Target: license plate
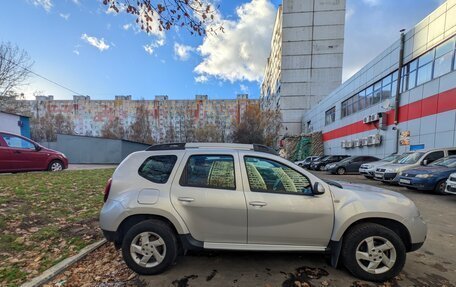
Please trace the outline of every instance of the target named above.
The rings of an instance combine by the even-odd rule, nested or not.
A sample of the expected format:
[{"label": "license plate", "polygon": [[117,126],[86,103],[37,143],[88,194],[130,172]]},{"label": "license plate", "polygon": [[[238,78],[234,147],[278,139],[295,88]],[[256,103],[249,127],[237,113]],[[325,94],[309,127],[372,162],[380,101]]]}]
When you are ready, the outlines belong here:
[{"label": "license plate", "polygon": [[411,183],[411,181],[407,179],[400,179],[399,181],[400,183],[409,184]]},{"label": "license plate", "polygon": [[383,175],[381,174],[376,173],[375,176],[377,178],[383,178]]}]

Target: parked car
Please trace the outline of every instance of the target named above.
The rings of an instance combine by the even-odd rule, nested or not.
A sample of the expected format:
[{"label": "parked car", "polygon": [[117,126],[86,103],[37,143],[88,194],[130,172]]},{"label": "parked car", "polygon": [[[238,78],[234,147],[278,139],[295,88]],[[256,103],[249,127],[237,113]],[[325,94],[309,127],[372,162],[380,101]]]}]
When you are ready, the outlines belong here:
[{"label": "parked car", "polygon": [[403,156],[405,155],[403,153],[402,155],[396,154],[392,154],[378,161],[362,164],[359,169],[359,173],[367,178],[372,179],[374,176],[375,171],[377,167],[390,163],[394,163],[395,162]]},{"label": "parked car", "polygon": [[452,173],[447,180],[446,183],[445,193],[448,194],[456,195],[456,173]]},{"label": "parked car", "polygon": [[344,186],[334,182],[322,180],[289,161],[274,154],[267,148],[257,145],[189,143],[151,146],[148,150],[132,153],[117,167],[105,190],[105,202],[100,215],[100,226],[106,238],[122,248],[123,257],[127,265],[137,273],[150,275],[161,273],[174,263],[178,254],[185,254],[186,250],[211,249],[269,251],[293,251],[326,252],[331,256],[333,267],[339,261],[357,277],[372,281],[384,281],[398,275],[405,263],[406,253],[420,248],[426,237],[426,226],[413,202],[401,194],[379,188],[352,184]]},{"label": "parked car", "polygon": [[63,153],[46,148],[27,138],[19,135],[5,132],[0,132],[0,172],[12,172],[35,171],[45,170],[54,171],[60,171],[68,167],[68,160]]},{"label": "parked car", "polygon": [[310,169],[315,170],[323,171],[326,170],[326,166],[329,164],[333,163],[338,162],[350,156],[348,155],[331,155],[317,161],[313,161],[310,166]]},{"label": "parked car", "polygon": [[312,161],[320,157],[318,156],[309,156],[307,157],[303,160],[299,161],[295,161],[295,164],[299,166],[304,168],[308,168]]},{"label": "parked car", "polygon": [[309,169],[311,164],[315,161],[317,161],[321,159],[327,157],[324,155],[322,156],[316,156],[308,162],[302,165],[301,167],[307,169]]},{"label": "parked car", "polygon": [[445,194],[446,182],[449,177],[452,173],[456,172],[456,156],[450,156],[437,160],[430,164],[426,166],[422,166],[412,169],[407,170],[399,173],[399,185],[404,186],[410,189],[425,190],[433,190],[439,194]]},{"label": "parked car", "polygon": [[346,158],[339,162],[330,164],[327,167],[327,171],[333,174],[337,174],[342,175],[348,173],[358,173],[361,165],[367,163],[373,162],[379,160],[379,158],[371,156],[352,156],[347,158]]},{"label": "parked car", "polygon": [[387,164],[377,168],[375,172],[375,176],[374,179],[381,181],[385,183],[398,184],[399,178],[398,173],[404,171],[421,166],[425,166],[441,158],[446,157],[450,155],[456,155],[456,148],[439,148],[437,149],[427,150],[411,152],[404,157],[400,159],[395,163]]}]

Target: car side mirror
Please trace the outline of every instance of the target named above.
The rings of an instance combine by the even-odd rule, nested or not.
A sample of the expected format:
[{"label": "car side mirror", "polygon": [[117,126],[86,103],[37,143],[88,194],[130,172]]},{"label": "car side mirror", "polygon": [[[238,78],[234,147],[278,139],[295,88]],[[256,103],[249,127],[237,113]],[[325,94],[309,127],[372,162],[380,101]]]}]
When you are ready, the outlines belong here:
[{"label": "car side mirror", "polygon": [[424,161],[423,159],[422,165],[424,166],[428,165],[428,161],[426,158]]},{"label": "car side mirror", "polygon": [[37,151],[39,151],[43,148],[41,146],[37,145],[35,145],[35,150]]},{"label": "car side mirror", "polygon": [[316,195],[321,195],[325,193],[325,187],[320,183],[319,182],[315,182],[313,188],[313,194]]}]

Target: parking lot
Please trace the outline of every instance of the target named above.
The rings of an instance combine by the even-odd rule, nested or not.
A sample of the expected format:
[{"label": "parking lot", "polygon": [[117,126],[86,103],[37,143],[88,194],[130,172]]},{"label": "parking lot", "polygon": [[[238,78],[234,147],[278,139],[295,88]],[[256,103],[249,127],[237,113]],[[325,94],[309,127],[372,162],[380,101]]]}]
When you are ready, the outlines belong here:
[{"label": "parking lot", "polygon": [[[142,276],[141,280],[148,286],[318,286],[378,286],[374,283],[361,282],[349,274],[346,270],[330,268],[321,254],[290,253],[240,252],[219,252],[207,251],[200,253],[192,253],[178,259],[177,264],[163,274],[152,276]],[[456,208],[456,196],[443,196],[425,192],[411,191],[399,186],[389,186],[376,181],[368,180],[358,175],[346,175],[342,176],[330,175],[325,172],[313,172],[322,178],[373,185],[400,192],[413,200],[420,210],[423,217],[428,224],[428,237],[423,247],[417,251],[409,254],[403,271],[394,281],[379,286],[456,286]]]}]

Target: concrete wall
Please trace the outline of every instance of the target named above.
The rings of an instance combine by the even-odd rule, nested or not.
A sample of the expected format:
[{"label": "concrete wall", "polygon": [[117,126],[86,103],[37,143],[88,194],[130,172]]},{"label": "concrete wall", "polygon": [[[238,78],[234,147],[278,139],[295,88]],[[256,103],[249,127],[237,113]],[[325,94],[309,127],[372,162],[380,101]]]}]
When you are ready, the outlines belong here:
[{"label": "concrete wall", "polygon": [[[310,131],[323,131],[323,135],[332,135],[336,132],[343,134],[348,131],[349,135],[339,136],[325,141],[325,153],[332,154],[365,154],[382,156],[395,152],[397,131],[409,130],[411,133],[410,144],[425,144],[425,148],[456,146],[455,134],[456,128],[456,103],[452,99],[456,99],[456,70],[405,91],[401,94],[400,105],[400,119],[397,127],[392,123],[394,98],[395,90],[387,108],[386,101],[381,102],[368,108],[344,117],[341,114],[341,106],[342,102],[370,86],[398,69],[400,41],[398,40],[330,94],[318,103],[316,107],[304,115],[304,121],[311,121]],[[456,34],[456,0],[448,0],[406,33],[405,38],[404,63],[408,64],[440,44],[451,40]],[[358,139],[377,133],[383,136],[383,144],[376,146],[346,149],[341,147],[341,141]],[[380,112],[387,112],[389,117],[387,130],[370,129],[364,124],[366,131],[358,131],[363,128],[362,120],[365,116]],[[325,112],[333,107],[336,109],[335,123],[325,124]],[[397,149],[402,152],[410,148],[407,146],[401,146]],[[453,54],[453,68],[455,68],[454,59]]]},{"label": "concrete wall", "polygon": [[119,163],[127,156],[131,153],[136,151],[145,150],[149,145],[127,141],[101,138],[81,136],[64,135],[58,134],[56,142],[50,142],[40,143],[44,146],[64,153],[68,158],[70,163],[99,164],[114,164]]}]

